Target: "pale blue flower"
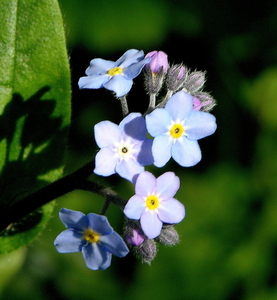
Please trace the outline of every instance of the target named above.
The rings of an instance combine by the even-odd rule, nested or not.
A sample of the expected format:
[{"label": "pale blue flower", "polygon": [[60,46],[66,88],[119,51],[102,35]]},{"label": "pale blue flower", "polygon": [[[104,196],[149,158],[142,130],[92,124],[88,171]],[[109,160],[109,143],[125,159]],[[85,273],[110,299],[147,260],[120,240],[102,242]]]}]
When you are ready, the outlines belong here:
[{"label": "pale blue flower", "polygon": [[99,269],[103,270],[109,267],[111,263],[112,254],[122,258],[127,255],[129,251],[123,240],[113,229],[110,225],[106,217],[92,213],[85,215],[80,212],[62,208],[59,214],[61,220],[68,229],[60,233],[55,240],[54,243],[58,252],[65,253],[77,252],[81,251],[84,257],[87,267],[93,270],[97,270]]},{"label": "pale blue flower", "polygon": [[196,164],[201,160],[201,151],[197,141],[198,140],[214,133],[216,129],[216,121],[214,116],[206,112],[198,111],[194,110],[193,103],[193,96],[187,92],[179,91],[170,98],[164,108],[158,108],[146,116],[146,124],[148,131],[154,138],[152,149],[154,160],[154,165],[158,167],[162,167],[168,162],[171,157],[180,165],[186,167],[194,166]]},{"label": "pale blue flower", "polygon": [[152,144],[152,139],[146,139],[146,127],[145,120],[140,113],[131,113],[120,122],[119,126],[109,121],[103,121],[95,125],[94,129],[96,142],[100,149],[95,158],[95,166],[94,173],[103,176],[108,176],[117,173],[122,177],[133,182],[135,182],[137,175],[143,171],[145,165],[149,165],[153,163],[153,158],[151,150]]},{"label": "pale blue flower", "polygon": [[156,179],[150,172],[144,171],[138,176],[135,187],[135,195],[130,198],[124,209],[124,213],[129,219],[140,220],[141,227],[145,235],[150,239],[156,238],[161,232],[163,223],[174,224],[181,222],[185,215],[185,209],[182,203],[173,198],[180,186],[180,179],[172,172],[167,172],[160,176]]},{"label": "pale blue flower", "polygon": [[144,59],[144,52],[134,49],[132,49],[127,51],[115,62],[98,58],[91,60],[90,65],[86,70],[86,76],[80,78],[78,84],[80,89],[86,88],[87,89],[98,89],[103,87],[116,93],[116,97],[121,97],[125,95],[129,92],[131,88],[133,83],[133,79],[138,76],[145,64],[149,63],[151,59],[150,57]]}]

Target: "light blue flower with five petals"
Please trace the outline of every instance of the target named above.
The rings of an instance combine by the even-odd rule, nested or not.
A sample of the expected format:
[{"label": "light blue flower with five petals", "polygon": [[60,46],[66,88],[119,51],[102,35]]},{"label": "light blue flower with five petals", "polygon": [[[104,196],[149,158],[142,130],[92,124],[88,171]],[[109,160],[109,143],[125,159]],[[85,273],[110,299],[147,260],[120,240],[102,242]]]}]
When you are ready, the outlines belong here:
[{"label": "light blue flower with five petals", "polygon": [[78,84],[80,89],[94,89],[105,88],[114,92],[117,97],[121,97],[125,95],[129,92],[131,88],[133,83],[133,79],[139,75],[142,69],[145,65],[151,61],[150,57],[144,59],[144,52],[135,49],[131,49],[127,51],[115,62],[98,58],[91,60],[90,65],[86,70],[86,76],[80,78]]},{"label": "light blue flower with five petals", "polygon": [[108,176],[117,173],[122,177],[134,183],[139,173],[144,172],[144,166],[153,164],[153,158],[151,150],[152,144],[152,140],[145,137],[147,133],[145,119],[140,113],[131,113],[121,121],[119,125],[109,121],[102,121],[96,124],[94,128],[96,142],[100,149],[95,158],[95,166],[94,173],[103,176]]},{"label": "light blue flower with five petals", "polygon": [[130,219],[140,220],[141,227],[145,235],[150,239],[156,238],[161,232],[163,223],[174,224],[181,222],[185,216],[185,210],[184,205],[173,197],[176,193],[180,186],[180,179],[172,172],[167,172],[157,178],[148,171],[141,172],[136,180],[135,190],[136,194],[129,199],[124,209],[124,214]]},{"label": "light blue flower with five petals", "polygon": [[217,127],[215,117],[210,113],[199,111],[195,111],[193,108],[193,96],[187,92],[179,91],[170,98],[164,108],[158,108],[146,116],[146,124],[148,132],[154,137],[152,152],[154,159],[154,165],[158,167],[162,167],[168,162],[171,157],[180,165],[184,167],[188,167],[196,165],[201,159],[201,151],[197,140],[201,139],[214,133]]},{"label": "light blue flower with five petals", "polygon": [[54,243],[58,252],[63,253],[69,253],[81,251],[85,260],[87,267],[93,270],[97,270],[99,269],[103,270],[109,267],[111,263],[112,254],[122,258],[127,255],[129,251],[126,245],[120,235],[116,233],[110,225],[106,217],[92,213],[85,215],[79,211],[75,211],[64,208],[61,208],[59,215],[61,220],[67,229],[60,233],[55,240]]}]

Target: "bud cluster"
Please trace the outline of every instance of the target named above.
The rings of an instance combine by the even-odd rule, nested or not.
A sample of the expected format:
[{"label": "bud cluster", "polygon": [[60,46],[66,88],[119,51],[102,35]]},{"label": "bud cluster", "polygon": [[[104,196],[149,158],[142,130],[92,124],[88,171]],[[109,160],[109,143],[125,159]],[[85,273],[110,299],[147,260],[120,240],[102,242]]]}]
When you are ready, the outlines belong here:
[{"label": "bud cluster", "polygon": [[194,98],[194,109],[209,112],[215,104],[215,101],[209,93],[203,91],[204,86],[206,79],[206,72],[196,71],[191,72],[184,64],[175,64],[171,66],[169,65],[167,55],[161,51],[153,51],[146,55],[146,57],[153,57],[150,63],[146,64],[145,69],[145,81],[146,91],[151,94],[157,95],[165,84],[167,92],[166,96],[162,99],[158,105],[152,105],[151,110],[155,107],[165,107],[168,100],[173,94],[181,90],[190,93]]}]

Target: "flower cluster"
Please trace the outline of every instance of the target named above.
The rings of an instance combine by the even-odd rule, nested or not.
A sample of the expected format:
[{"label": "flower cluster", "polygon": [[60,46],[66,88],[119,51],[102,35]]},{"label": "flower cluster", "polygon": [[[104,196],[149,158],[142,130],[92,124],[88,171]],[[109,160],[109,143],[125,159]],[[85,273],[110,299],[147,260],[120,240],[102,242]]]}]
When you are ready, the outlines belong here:
[{"label": "flower cluster", "polygon": [[[157,243],[168,245],[173,245],[179,242],[179,237],[174,225],[182,221],[185,216],[185,209],[183,204],[174,197],[180,187],[180,179],[172,172],[167,172],[156,178],[153,174],[145,170],[146,166],[153,165],[159,168],[163,167],[171,158],[182,167],[191,167],[195,165],[201,160],[202,156],[198,141],[214,133],[216,129],[216,118],[209,112],[216,103],[211,95],[203,90],[205,81],[205,73],[198,71],[191,72],[184,64],[170,65],[167,54],[162,51],[153,51],[145,55],[142,51],[131,49],[126,52],[115,62],[105,60],[98,58],[91,61],[85,76],[80,78],[78,87],[92,89],[105,88],[115,93],[116,97],[120,99],[122,106],[123,118],[119,125],[107,120],[100,122],[94,126],[94,134],[97,145],[100,149],[95,156],[95,163],[94,174],[105,177],[116,174],[134,184],[135,193],[126,203],[123,212],[126,218],[126,224],[124,230],[124,238],[126,242],[144,262],[149,263],[154,259],[157,249]],[[110,264],[112,254],[121,257],[125,256],[129,251],[123,239],[113,230],[104,216],[90,213],[86,216],[80,212],[62,209],[59,216],[67,229],[56,238],[55,245],[58,251],[62,253],[82,251],[87,266],[92,269],[106,269]],[[142,70],[145,78],[145,88],[149,98],[149,107],[144,115],[140,112],[129,112],[126,97],[132,86],[134,78],[139,75]],[[157,98],[164,88],[166,94],[159,99]]]}]

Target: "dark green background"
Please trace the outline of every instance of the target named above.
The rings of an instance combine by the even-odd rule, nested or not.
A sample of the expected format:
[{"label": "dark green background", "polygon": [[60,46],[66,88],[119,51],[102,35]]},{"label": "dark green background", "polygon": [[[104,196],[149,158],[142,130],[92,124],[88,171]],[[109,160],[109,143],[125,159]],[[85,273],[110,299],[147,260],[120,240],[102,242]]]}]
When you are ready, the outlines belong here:
[{"label": "dark green background", "polygon": [[[170,63],[185,63],[190,69],[207,70],[206,91],[210,91],[218,103],[212,113],[217,117],[218,129],[214,135],[200,141],[203,157],[201,162],[195,167],[183,169],[172,162],[162,169],[148,168],[157,176],[168,170],[174,171],[181,178],[181,187],[176,197],[185,204],[187,217],[176,227],[181,236],[181,243],[173,248],[160,247],[157,257],[149,267],[130,255],[123,259],[113,257],[112,266],[105,271],[92,271],[86,268],[81,254],[58,254],[53,245],[53,240],[64,229],[57,216],[60,207],[99,213],[101,209],[102,199],[92,194],[77,191],[58,201],[53,218],[42,235],[26,248],[11,254],[11,258],[0,264],[0,289],[3,285],[1,299],[34,299],[49,300],[98,299],[223,300],[277,300],[277,135],[277,5],[276,1],[216,0],[207,1],[147,0],[128,1],[110,0],[59,0],[64,18],[72,75],[72,125],[68,145],[68,169],[73,170],[90,160],[97,151],[92,132],[94,123],[108,119],[117,123],[121,120],[120,104],[107,90],[78,90],[77,83],[92,59],[98,57],[115,60],[128,49],[133,48],[146,51],[163,50],[168,54]],[[144,92],[142,78],[137,78],[128,98],[131,111],[145,111],[148,99]],[[133,195],[133,186],[115,175],[106,181],[126,198]],[[111,206],[107,214],[113,227],[121,233],[123,218],[118,208]],[[14,266],[9,265],[10,270],[18,270],[10,277],[5,264],[13,260]],[[9,278],[5,285],[4,278]]]}]

